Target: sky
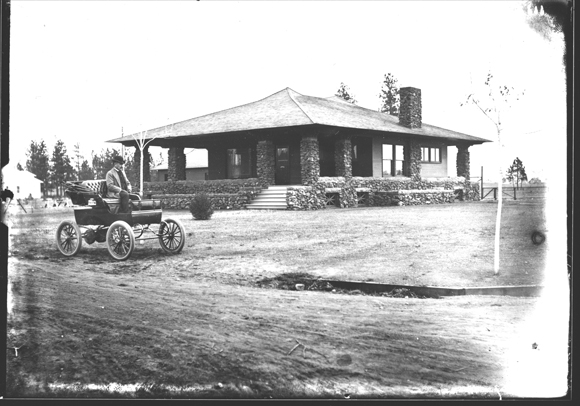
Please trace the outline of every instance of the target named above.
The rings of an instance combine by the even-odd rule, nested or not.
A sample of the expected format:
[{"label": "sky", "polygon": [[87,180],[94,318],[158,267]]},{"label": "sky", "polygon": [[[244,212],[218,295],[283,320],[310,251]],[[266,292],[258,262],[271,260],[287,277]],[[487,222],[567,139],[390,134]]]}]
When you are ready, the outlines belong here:
[{"label": "sky", "polygon": [[[553,178],[565,165],[566,141],[564,68],[562,64],[562,37],[555,34],[549,42],[529,27],[520,1],[421,1],[321,2],[125,1],[17,1],[12,1],[10,80],[10,161],[24,163],[31,140],[45,140],[51,153],[56,140],[63,140],[71,157],[77,142],[85,158],[103,149],[121,146],[105,142],[117,137],[181,121],[261,99],[287,87],[309,96],[330,97],[343,81],[349,87],[361,106],[378,110],[382,76],[391,72],[404,85],[422,89],[423,122],[495,141],[497,137],[495,126],[473,105],[460,106],[470,92],[486,93],[481,85],[490,71],[500,84],[512,86],[524,96],[503,109],[504,145],[499,159],[497,142],[471,147],[471,176],[479,176],[483,165],[485,178],[497,176],[498,167],[507,168],[517,155],[524,163],[529,177]],[[449,174],[455,175],[455,158],[450,151]]]}]

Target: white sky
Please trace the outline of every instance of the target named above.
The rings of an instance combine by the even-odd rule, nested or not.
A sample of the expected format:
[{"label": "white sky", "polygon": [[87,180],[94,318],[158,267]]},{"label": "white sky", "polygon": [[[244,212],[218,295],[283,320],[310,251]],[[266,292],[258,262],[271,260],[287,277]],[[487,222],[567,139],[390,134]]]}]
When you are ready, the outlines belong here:
[{"label": "white sky", "polygon": [[[549,43],[528,27],[519,1],[419,1],[325,2],[117,1],[17,1],[12,2],[11,33],[10,143],[11,163],[25,163],[25,153],[32,139],[47,141],[50,155],[56,139],[63,139],[72,157],[74,144],[80,142],[82,153],[89,159],[91,150],[120,146],[104,142],[122,135],[153,128],[258,100],[287,87],[303,94],[322,97],[334,95],[341,81],[347,83],[362,107],[378,109],[382,75],[391,72],[402,85],[422,88],[423,122],[493,140],[497,139],[494,126],[473,106],[460,106],[475,83],[482,83],[489,69],[502,82],[526,93],[504,116],[506,146],[501,166],[505,168],[519,155],[530,176],[546,177],[565,168],[566,143],[565,124],[565,89],[561,38],[555,35]],[[483,164],[486,178],[497,172],[496,145],[490,143],[471,148],[472,175],[478,175]],[[449,172],[454,175],[454,157]]]}]

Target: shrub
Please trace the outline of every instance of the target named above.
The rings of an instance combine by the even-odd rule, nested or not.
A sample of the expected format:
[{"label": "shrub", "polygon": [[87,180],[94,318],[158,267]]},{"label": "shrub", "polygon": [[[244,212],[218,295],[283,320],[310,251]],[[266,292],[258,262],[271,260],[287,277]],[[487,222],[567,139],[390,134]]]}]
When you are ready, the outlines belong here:
[{"label": "shrub", "polygon": [[194,196],[190,203],[189,208],[193,216],[197,220],[206,220],[210,219],[214,211],[213,206],[211,200],[207,194],[203,193],[199,193]]}]

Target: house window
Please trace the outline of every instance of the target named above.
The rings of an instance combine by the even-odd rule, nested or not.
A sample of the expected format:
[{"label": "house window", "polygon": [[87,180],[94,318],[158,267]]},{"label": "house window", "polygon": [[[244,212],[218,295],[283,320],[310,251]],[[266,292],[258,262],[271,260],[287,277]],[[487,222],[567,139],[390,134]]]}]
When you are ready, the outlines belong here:
[{"label": "house window", "polygon": [[351,155],[352,161],[357,161],[358,159],[358,153],[357,146],[358,145],[354,144],[352,146],[352,153]]},{"label": "house window", "polygon": [[383,144],[382,148],[383,164],[383,177],[392,176],[403,176],[404,174],[405,163],[404,158],[404,149],[403,145]]},{"label": "house window", "polygon": [[227,178],[230,179],[249,178],[251,175],[251,164],[250,166],[251,148],[238,148],[236,149],[227,149]]},{"label": "house window", "polygon": [[21,187],[17,186],[17,193],[20,193],[20,188]]},{"label": "house window", "polygon": [[168,174],[164,174],[164,181],[166,181],[167,183],[168,179]]},{"label": "house window", "polygon": [[440,163],[441,161],[441,148],[423,147],[421,149],[421,160],[424,162],[429,162]]}]

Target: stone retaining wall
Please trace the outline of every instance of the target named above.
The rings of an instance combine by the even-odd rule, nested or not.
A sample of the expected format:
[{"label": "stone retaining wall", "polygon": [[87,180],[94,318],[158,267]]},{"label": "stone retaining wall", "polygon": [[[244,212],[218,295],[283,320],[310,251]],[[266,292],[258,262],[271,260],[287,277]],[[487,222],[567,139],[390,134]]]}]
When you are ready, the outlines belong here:
[{"label": "stone retaining wall", "polygon": [[184,181],[150,182],[145,182],[144,195],[153,194],[157,195],[174,194],[194,194],[199,193],[216,194],[232,194],[252,192],[258,192],[262,190],[259,180],[255,178],[250,178],[246,179],[210,180]]},{"label": "stone retaining wall", "polygon": [[319,186],[296,186],[287,188],[286,200],[289,210],[311,210],[324,209],[326,205],[326,199],[324,189]]},{"label": "stone retaining wall", "polygon": [[[214,210],[244,209],[250,200],[248,196],[240,194],[213,194],[208,195],[213,206]],[[193,196],[189,194],[174,194],[172,195],[152,195],[153,199],[161,201],[161,205],[163,209],[188,209]]]},{"label": "stone retaining wall", "polygon": [[157,182],[146,182],[144,192],[146,197],[151,196],[151,198],[161,200],[162,208],[173,209],[187,209],[193,196],[200,193],[206,193],[212,202],[215,210],[234,209],[240,209],[245,208],[248,203],[263,190],[258,179],[254,178],[247,179],[198,181],[179,181]]},{"label": "stone retaining wall", "polygon": [[398,178],[378,178],[356,177],[347,180],[341,177],[320,177],[318,183],[324,186],[326,193],[339,193],[339,199],[340,207],[354,207],[359,205],[357,195],[368,191],[368,197],[365,202],[366,205],[373,206],[405,205],[448,203],[454,202],[457,196],[464,200],[480,200],[479,184],[469,182],[462,177],[435,179]]}]

